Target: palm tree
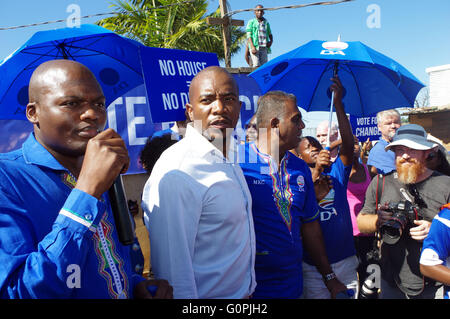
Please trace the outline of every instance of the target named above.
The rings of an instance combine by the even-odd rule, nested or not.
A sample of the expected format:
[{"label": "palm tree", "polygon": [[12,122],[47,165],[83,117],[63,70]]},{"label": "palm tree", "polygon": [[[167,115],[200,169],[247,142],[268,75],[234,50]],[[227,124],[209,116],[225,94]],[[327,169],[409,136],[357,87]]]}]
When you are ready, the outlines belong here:
[{"label": "palm tree", "polygon": [[[206,17],[221,17],[219,8],[211,14],[206,15],[208,0],[192,0],[188,2],[181,0],[134,0],[122,1],[118,0],[112,6],[117,12],[115,16],[96,21],[97,24],[127,37],[138,41],[147,46],[216,53],[220,61],[224,59],[224,51],[221,33],[221,26],[211,26],[206,23]],[[232,26],[231,31],[231,44],[230,51],[232,55],[238,53],[241,45],[245,40],[245,30]]]}]

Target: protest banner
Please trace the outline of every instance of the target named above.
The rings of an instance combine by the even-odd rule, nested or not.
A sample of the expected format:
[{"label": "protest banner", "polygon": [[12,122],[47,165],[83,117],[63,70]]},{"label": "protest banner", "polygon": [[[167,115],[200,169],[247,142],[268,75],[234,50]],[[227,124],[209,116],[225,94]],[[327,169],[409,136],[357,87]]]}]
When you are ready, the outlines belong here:
[{"label": "protest banner", "polygon": [[[131,90],[121,97],[112,102],[108,107],[108,118],[107,127],[111,127],[119,133],[126,143],[130,158],[130,165],[127,174],[137,174],[145,172],[139,161],[139,155],[146,142],[147,138],[157,131],[168,128],[173,125],[176,118],[166,117],[167,121],[160,123],[155,123],[152,118],[151,106],[147,99],[148,92],[143,84],[135,89]],[[244,135],[243,127],[246,121],[252,117],[257,107],[257,100],[260,94],[259,89],[253,79],[244,74],[232,74],[238,84],[240,93],[239,98],[242,103],[240,119],[237,125],[237,134],[243,139]],[[176,116],[175,111],[172,115]]]},{"label": "protest banner", "polygon": [[[185,119],[184,111],[185,105],[188,101],[188,90],[191,79],[202,69],[211,65],[219,65],[216,54],[178,50],[153,48],[147,47],[143,52],[143,68],[145,83],[129,91],[109,104],[107,108],[107,121],[106,128],[113,128],[124,140],[128,150],[130,159],[130,165],[126,174],[137,174],[146,172],[139,162],[139,155],[147,140],[154,132],[171,127],[175,121]],[[257,107],[257,100],[260,94],[260,90],[255,81],[245,74],[232,74],[238,84],[240,93],[239,98],[242,103],[240,119],[237,125],[238,136],[244,137],[243,127],[246,121],[252,117]],[[2,136],[0,143],[0,152],[7,152],[19,148],[32,130],[32,125],[26,120],[0,120],[0,132]]]},{"label": "protest banner", "polygon": [[153,122],[158,123],[185,119],[185,105],[188,101],[188,94],[190,82],[196,74],[208,66],[219,65],[216,53],[210,53],[147,47],[141,47],[140,52],[141,62],[150,110]]},{"label": "protest banner", "polygon": [[381,135],[378,129],[377,123],[376,114],[373,114],[368,116],[362,117],[358,117],[350,115],[349,119],[352,127],[353,134],[358,137],[361,142],[365,142],[369,137],[372,142],[380,139]]}]

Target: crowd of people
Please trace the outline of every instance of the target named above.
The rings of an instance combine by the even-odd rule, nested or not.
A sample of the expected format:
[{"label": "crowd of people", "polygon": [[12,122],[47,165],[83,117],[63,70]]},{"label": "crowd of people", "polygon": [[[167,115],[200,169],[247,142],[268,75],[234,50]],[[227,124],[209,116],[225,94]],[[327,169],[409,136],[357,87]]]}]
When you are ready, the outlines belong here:
[{"label": "crowd of people", "polygon": [[[259,98],[256,113],[247,123],[248,136],[245,142],[236,141],[233,134],[240,115],[239,89],[233,77],[223,68],[215,66],[202,70],[191,80],[185,120],[150,138],[141,155],[141,161],[150,175],[144,187],[141,204],[150,239],[153,279],[144,278],[135,266],[133,246],[123,245],[119,239],[107,191],[118,175],[126,172],[130,162],[124,141],[113,129],[104,129],[106,121],[105,97],[94,75],[82,64],[67,59],[44,62],[34,72],[30,81],[26,115],[34,130],[20,149],[0,156],[0,298],[214,298],[227,299],[290,298],[449,298],[450,272],[449,266],[450,238],[449,216],[450,188],[448,153],[417,124],[402,125],[397,111],[380,112],[377,123],[383,137],[372,147],[371,141],[360,141],[354,136],[342,102],[343,87],[338,77],[331,79],[330,89],[334,94],[337,119],[330,149],[323,146],[320,127],[316,137],[301,135],[305,126],[294,95],[280,91],[267,92]],[[381,273],[369,271],[378,267]],[[130,203],[135,211],[137,203]]]}]

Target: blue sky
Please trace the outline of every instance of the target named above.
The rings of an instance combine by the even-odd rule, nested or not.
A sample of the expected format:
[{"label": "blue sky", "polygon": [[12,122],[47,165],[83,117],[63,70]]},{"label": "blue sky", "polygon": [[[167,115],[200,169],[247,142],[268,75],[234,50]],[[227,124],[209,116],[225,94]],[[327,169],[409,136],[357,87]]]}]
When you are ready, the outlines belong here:
[{"label": "blue sky", "polygon": [[[311,40],[336,40],[340,33],[342,41],[361,41],[376,50],[394,59],[405,67],[427,86],[428,78],[425,68],[450,63],[450,0],[356,0],[351,2],[327,6],[317,6],[298,9],[285,9],[273,11],[267,11],[265,16],[271,24],[274,35],[273,53],[268,58],[272,58],[291,50]],[[0,28],[67,18],[71,14],[66,11],[69,5],[77,4],[81,11],[81,16],[112,11],[109,6],[115,0],[15,0],[11,1],[0,0]],[[0,31],[0,59],[4,58],[22,44],[35,32],[52,28],[65,27],[65,22],[13,30]],[[228,0],[232,10],[252,8],[259,3],[267,8],[272,7],[310,3],[318,0]],[[232,67],[246,66],[243,50],[232,59]],[[236,13],[232,18],[247,21],[254,17],[253,12]],[[371,28],[367,23],[368,17],[372,22],[379,22],[379,28]],[[99,17],[82,19],[82,23],[93,23],[100,18]],[[209,0],[211,10],[217,8],[219,0]],[[378,12],[378,20],[371,20]]]},{"label": "blue sky", "polygon": [[[343,41],[360,41],[380,52],[394,59],[408,69],[424,84],[428,84],[428,77],[425,71],[427,67],[450,63],[450,0],[357,0],[352,2],[328,6],[319,6],[296,9],[285,9],[274,11],[267,11],[265,16],[271,24],[274,35],[273,54],[270,56],[275,57],[295,48],[313,39],[322,40],[336,40],[339,33]],[[315,0],[300,1],[296,0],[278,1],[239,1],[230,1],[233,10],[251,6],[258,2],[267,7],[273,7],[294,4],[299,4],[315,2]],[[367,19],[372,17],[373,11],[367,12],[369,5],[375,5],[379,8],[380,16],[380,28],[368,28]],[[254,15],[250,12],[237,14],[235,18],[247,21]],[[233,59],[234,64],[240,65],[245,63],[241,57]]]},{"label": "blue sky", "polygon": [[[285,9],[273,11],[267,11],[265,17],[270,21],[274,36],[273,52],[269,58],[275,57],[295,48],[313,39],[324,40],[335,40],[340,33],[343,41],[353,41],[357,40],[394,59],[411,71],[418,79],[427,84],[428,78],[424,68],[450,63],[450,0],[356,0],[351,2],[328,6],[319,6],[296,9]],[[70,4],[78,4],[81,10],[81,16],[112,11],[109,6],[114,0],[32,0],[12,1],[0,0],[0,27],[13,26],[67,18],[71,14],[66,11]],[[53,28],[64,27],[66,23],[57,23],[14,30],[0,31],[0,59],[4,58],[22,44],[36,31]],[[311,3],[319,0],[228,0],[232,10],[251,8],[260,3],[267,7]],[[378,5],[380,16],[380,28],[369,28],[366,22],[375,12],[367,12],[369,5]],[[232,67],[246,66],[242,51],[232,58]],[[247,21],[254,17],[252,11],[234,14],[233,18]],[[211,10],[218,6],[218,0],[209,0]],[[82,23],[92,23],[100,18],[82,19]]]}]

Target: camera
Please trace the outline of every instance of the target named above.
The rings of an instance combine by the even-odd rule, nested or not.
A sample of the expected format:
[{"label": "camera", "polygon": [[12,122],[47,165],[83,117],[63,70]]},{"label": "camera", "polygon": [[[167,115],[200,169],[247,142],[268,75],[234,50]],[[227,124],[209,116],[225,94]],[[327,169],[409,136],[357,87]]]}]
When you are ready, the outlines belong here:
[{"label": "camera", "polygon": [[358,299],[378,299],[379,297],[379,287],[377,287],[372,279],[373,278],[368,277],[362,284],[360,288]]},{"label": "camera", "polygon": [[359,292],[358,299],[378,299],[379,295],[379,285],[377,285],[377,276],[380,277],[380,265],[379,267],[381,257],[379,250],[375,242],[374,247],[369,251],[366,254],[367,265],[366,270],[366,276],[360,278],[360,288]]},{"label": "camera", "polygon": [[414,220],[421,219],[417,212],[418,207],[407,200],[396,203],[389,203],[389,204],[385,211],[392,212],[392,217],[381,225],[380,230],[381,235],[384,242],[391,245],[397,243],[401,236],[404,230],[414,225]]}]

